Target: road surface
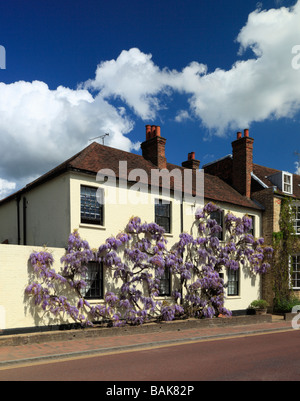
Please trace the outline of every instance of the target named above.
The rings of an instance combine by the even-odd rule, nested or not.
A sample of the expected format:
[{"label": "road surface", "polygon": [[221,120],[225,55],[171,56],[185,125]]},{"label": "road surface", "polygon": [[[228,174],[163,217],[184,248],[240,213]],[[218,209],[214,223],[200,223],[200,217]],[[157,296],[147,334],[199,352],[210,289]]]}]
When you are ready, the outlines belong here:
[{"label": "road surface", "polygon": [[300,330],[291,330],[286,332],[245,336],[212,340],[205,340],[189,343],[132,351],[119,352],[103,355],[85,357],[60,361],[54,361],[15,367],[1,368],[0,373],[0,381],[93,381],[114,382],[123,381],[130,382],[145,381],[155,383],[162,381],[175,385],[188,381],[291,381],[298,381],[300,377]]}]

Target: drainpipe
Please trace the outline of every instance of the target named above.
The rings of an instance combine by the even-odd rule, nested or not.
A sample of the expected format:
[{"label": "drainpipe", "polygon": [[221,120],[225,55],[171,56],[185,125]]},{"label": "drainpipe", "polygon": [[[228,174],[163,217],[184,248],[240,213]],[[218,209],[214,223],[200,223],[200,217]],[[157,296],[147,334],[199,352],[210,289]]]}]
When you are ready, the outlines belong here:
[{"label": "drainpipe", "polygon": [[17,231],[18,241],[18,245],[22,244],[21,243],[20,225],[20,196],[18,195],[16,200],[17,202]]},{"label": "drainpipe", "polygon": [[26,225],[26,210],[27,208],[26,203],[27,205],[26,197],[23,197],[23,245],[27,245],[27,241],[26,232],[27,232]]}]

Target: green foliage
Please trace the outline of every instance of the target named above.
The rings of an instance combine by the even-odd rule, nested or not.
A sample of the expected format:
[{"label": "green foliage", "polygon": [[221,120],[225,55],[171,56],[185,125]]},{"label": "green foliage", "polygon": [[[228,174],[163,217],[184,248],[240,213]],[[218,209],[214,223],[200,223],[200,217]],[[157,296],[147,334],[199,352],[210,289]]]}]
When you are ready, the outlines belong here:
[{"label": "green foliage", "polygon": [[297,305],[299,305],[300,301],[297,297],[291,295],[288,299],[279,299],[276,304],[274,309],[275,311],[276,312],[287,313],[291,312],[293,307]]},{"label": "green foliage", "polygon": [[253,309],[266,309],[269,305],[269,304],[266,300],[260,299],[259,300],[255,300],[250,304],[250,308]]},{"label": "green foliage", "polygon": [[272,272],[273,278],[274,302],[274,309],[277,310],[285,303],[289,303],[293,296],[290,286],[290,256],[293,252],[295,248],[295,244],[297,240],[293,225],[293,217],[292,204],[293,200],[289,197],[285,197],[281,203],[280,219],[279,221],[280,231],[273,234],[273,247],[274,251]]}]

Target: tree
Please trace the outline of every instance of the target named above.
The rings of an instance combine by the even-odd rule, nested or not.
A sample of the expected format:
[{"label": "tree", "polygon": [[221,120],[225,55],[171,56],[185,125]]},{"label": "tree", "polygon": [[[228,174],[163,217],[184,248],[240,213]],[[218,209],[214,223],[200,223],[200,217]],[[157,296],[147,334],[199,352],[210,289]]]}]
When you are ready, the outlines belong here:
[{"label": "tree", "polygon": [[[88,243],[81,238],[77,230],[69,236],[67,251],[60,261],[64,264],[60,275],[52,269],[53,263],[52,255],[46,251],[32,253],[30,261],[39,279],[26,287],[26,294],[32,296],[36,305],[40,306],[43,310],[57,316],[64,312],[75,322],[83,325],[92,325],[94,321],[103,319],[116,326],[127,324],[142,324],[153,319],[172,320],[178,317],[201,317],[212,318],[221,314],[228,316],[232,313],[224,307],[224,281],[220,275],[222,269],[238,269],[240,265],[248,264],[252,274],[264,274],[269,267],[267,260],[272,254],[272,248],[263,246],[263,238],[257,240],[248,233],[252,222],[249,217],[238,218],[228,212],[225,218],[226,242],[220,242],[216,235],[223,229],[210,217],[212,213],[221,210],[215,205],[209,202],[203,209],[196,212],[195,221],[190,234],[182,232],[177,243],[168,251],[164,229],[155,223],[142,223],[139,217],[131,218],[124,231],[115,237],[110,237],[96,250],[91,250]],[[96,261],[104,264],[111,274],[114,281],[119,283],[116,291],[105,292],[103,303],[92,307],[82,294],[82,290],[87,285],[85,279],[89,261]],[[173,301],[168,303],[158,298],[161,279],[168,268],[175,286],[172,293]],[[67,295],[71,293],[75,294],[76,302],[72,304]]]}]

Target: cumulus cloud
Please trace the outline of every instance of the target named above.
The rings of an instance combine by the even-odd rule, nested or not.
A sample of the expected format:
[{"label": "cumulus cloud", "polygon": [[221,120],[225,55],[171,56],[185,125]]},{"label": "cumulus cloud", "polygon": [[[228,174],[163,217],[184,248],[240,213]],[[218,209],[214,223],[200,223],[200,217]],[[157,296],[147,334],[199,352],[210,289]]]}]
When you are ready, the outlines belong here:
[{"label": "cumulus cloud", "polygon": [[14,182],[10,182],[4,179],[1,179],[0,177],[0,199],[4,198],[8,195],[13,191],[14,191],[16,187],[16,183]]},{"label": "cumulus cloud", "polygon": [[125,134],[131,131],[133,124],[122,112],[108,103],[99,95],[94,97],[86,90],[73,90],[61,86],[54,90],[50,90],[46,84],[40,81],[28,82],[19,81],[11,84],[0,83],[0,128],[1,134],[0,163],[0,176],[10,181],[14,181],[18,177],[20,185],[24,184],[71,156],[89,144],[88,140],[108,132],[109,136],[105,143],[129,151],[133,145]]},{"label": "cumulus cloud", "polygon": [[[188,95],[190,109],[189,114],[179,112],[175,121],[183,121],[184,117],[192,115],[197,118],[216,134],[223,135],[226,129],[247,126],[253,122],[257,122],[272,118],[291,117],[300,108],[300,74],[292,65],[292,50],[299,41],[300,35],[300,0],[294,7],[265,10],[258,9],[251,13],[246,24],[239,33],[236,40],[240,47],[238,55],[240,59],[235,62],[230,70],[217,69],[209,74],[207,65],[193,61],[181,71],[170,70],[166,67],[162,69],[155,65],[150,54],[144,54],[138,49],[123,51],[117,59],[104,62],[99,65],[94,79],[88,81],[85,86],[99,90],[105,98],[119,97],[142,118],[154,118],[160,110],[168,105],[166,98],[174,91]],[[252,52],[253,57],[242,61],[241,57],[249,48]],[[163,102],[161,102],[162,95],[166,95]]]}]

